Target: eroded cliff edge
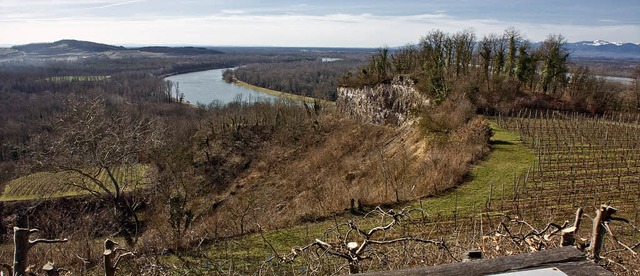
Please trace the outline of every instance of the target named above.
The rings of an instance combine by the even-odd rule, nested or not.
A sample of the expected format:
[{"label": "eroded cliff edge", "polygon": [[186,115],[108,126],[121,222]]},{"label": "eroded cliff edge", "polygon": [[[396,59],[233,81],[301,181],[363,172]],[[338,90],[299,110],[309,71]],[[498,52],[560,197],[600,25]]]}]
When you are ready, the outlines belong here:
[{"label": "eroded cliff edge", "polygon": [[336,105],[340,112],[349,116],[363,121],[369,123],[400,126],[411,122],[415,115],[414,113],[422,107],[430,104],[430,100],[418,92],[414,87],[414,82],[409,78],[401,76],[397,76],[389,83],[385,83],[370,87],[355,88],[351,87],[338,87]]}]

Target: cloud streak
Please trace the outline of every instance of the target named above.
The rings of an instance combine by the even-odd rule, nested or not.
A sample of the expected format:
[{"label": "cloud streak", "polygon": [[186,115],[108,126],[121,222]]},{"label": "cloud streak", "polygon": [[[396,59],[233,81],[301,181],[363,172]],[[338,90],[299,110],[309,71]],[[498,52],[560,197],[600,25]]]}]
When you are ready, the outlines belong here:
[{"label": "cloud streak", "polygon": [[88,9],[101,9],[108,8],[125,5],[136,3],[144,2],[144,0],[131,0],[133,1],[119,2],[113,3],[99,6],[90,8]]}]

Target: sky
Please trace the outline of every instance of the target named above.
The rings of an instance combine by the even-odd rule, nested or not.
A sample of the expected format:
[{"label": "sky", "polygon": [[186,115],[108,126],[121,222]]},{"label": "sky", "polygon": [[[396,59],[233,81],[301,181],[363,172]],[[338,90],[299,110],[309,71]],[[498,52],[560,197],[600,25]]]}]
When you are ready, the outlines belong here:
[{"label": "sky", "polygon": [[14,45],[38,42],[51,42],[63,39],[77,39],[124,46],[145,45],[249,46],[356,47],[400,46],[418,42],[421,37],[436,29],[451,33],[472,29],[478,37],[493,33],[500,34],[509,27],[515,27],[530,41],[542,41],[550,34],[561,34],[570,42],[599,39],[615,42],[640,43],[640,0],[601,0],[561,1],[541,0],[431,0],[358,0],[315,0],[303,1],[281,0],[262,1],[254,0],[0,0],[0,45]]}]

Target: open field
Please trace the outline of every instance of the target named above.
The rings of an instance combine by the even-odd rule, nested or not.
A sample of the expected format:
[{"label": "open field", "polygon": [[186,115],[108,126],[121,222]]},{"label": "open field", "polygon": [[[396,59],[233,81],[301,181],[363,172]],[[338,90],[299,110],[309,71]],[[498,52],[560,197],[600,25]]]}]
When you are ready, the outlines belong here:
[{"label": "open field", "polygon": [[[73,196],[87,194],[88,192],[70,184],[75,183],[82,183],[86,180],[76,173],[70,172],[60,172],[56,173],[50,172],[39,172],[19,178],[5,184],[4,189],[0,197],[0,201],[30,200],[57,197]],[[122,183],[128,182],[127,187],[139,187],[144,184],[143,178],[147,172],[148,166],[144,165],[137,165],[130,168],[115,169],[114,176]],[[103,170],[97,178],[106,183],[110,181],[107,174]]]}]

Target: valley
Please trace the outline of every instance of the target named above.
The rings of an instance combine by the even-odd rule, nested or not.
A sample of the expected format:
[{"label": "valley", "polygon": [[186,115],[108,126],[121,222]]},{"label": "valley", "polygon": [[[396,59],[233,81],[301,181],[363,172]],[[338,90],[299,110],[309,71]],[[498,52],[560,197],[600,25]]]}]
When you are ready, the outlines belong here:
[{"label": "valley", "polygon": [[[432,29],[416,43],[396,48],[368,48],[178,47],[126,47],[72,40],[17,46],[0,51],[0,212],[0,261],[10,262],[15,245],[11,236],[23,230],[55,242],[39,245],[27,255],[36,272],[44,273],[40,266],[50,260],[75,274],[96,275],[108,270],[103,251],[126,257],[116,266],[119,274],[144,275],[276,274],[340,274],[394,270],[460,262],[466,251],[479,250],[486,259],[566,246],[565,232],[571,232],[574,245],[611,272],[624,275],[637,273],[638,227],[638,110],[640,100],[633,61],[572,58],[562,35],[550,35],[544,42],[532,44],[511,28],[500,35],[480,37],[469,30],[452,33]],[[603,250],[593,254],[591,227],[595,212],[608,206],[618,207],[616,219],[609,219]],[[634,79],[628,83],[601,77],[608,67],[620,69],[614,76]],[[570,228],[577,209],[584,227]]]}]

